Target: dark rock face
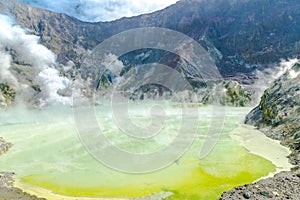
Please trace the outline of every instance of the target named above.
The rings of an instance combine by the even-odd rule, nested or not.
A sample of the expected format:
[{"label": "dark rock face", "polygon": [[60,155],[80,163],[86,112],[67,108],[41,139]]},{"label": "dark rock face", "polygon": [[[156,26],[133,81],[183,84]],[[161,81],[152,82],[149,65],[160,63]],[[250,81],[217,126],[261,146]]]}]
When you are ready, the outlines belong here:
[{"label": "dark rock face", "polygon": [[108,37],[123,31],[135,28],[146,27],[162,27],[172,29],[186,34],[193,38],[201,43],[215,61],[222,75],[226,77],[238,77],[242,74],[249,74],[246,76],[251,77],[250,73],[259,65],[267,65],[278,61],[282,58],[295,57],[299,55],[300,49],[300,22],[300,2],[297,0],[245,0],[241,1],[221,0],[183,0],[161,11],[130,18],[124,18],[112,22],[102,23],[85,23],[65,15],[42,10],[17,3],[15,1],[3,0],[0,4],[0,12],[13,16],[17,22],[23,27],[30,29],[33,33],[40,36],[43,44],[59,55],[59,62],[65,62],[72,59],[79,68],[81,62],[84,57],[86,50],[91,49]]},{"label": "dark rock face", "polygon": [[300,64],[297,64],[280,78],[273,83],[270,88],[265,91],[261,99],[260,105],[250,112],[246,118],[246,123],[257,126],[261,130],[266,133],[266,135],[274,139],[281,140],[283,144],[289,146],[293,151],[291,158],[292,164],[296,164],[300,165],[300,158],[299,154],[300,150]]}]

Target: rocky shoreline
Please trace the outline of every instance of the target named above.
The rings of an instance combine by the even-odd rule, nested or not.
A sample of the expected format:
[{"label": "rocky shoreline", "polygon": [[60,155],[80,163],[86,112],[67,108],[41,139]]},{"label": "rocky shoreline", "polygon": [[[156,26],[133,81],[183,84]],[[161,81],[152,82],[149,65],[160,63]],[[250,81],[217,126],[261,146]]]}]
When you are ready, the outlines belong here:
[{"label": "rocky shoreline", "polygon": [[246,118],[245,123],[255,126],[269,137],[281,141],[281,144],[290,148],[292,152],[289,157],[290,163],[296,166],[289,172],[283,172],[276,175],[274,177],[259,181],[256,183],[235,188],[232,190],[224,193],[219,200],[230,199],[293,199],[297,200],[300,199],[300,100],[300,64],[297,63],[281,77],[274,82],[264,93],[261,99],[260,104],[249,113]]},{"label": "rocky shoreline", "polygon": [[300,199],[300,167],[297,166],[290,171],[285,172],[281,172],[269,178],[263,179],[251,184],[246,184],[242,186],[237,187],[229,191],[223,193],[219,199],[220,200],[241,200],[245,199],[260,200],[270,199],[279,200],[285,200],[287,199],[296,200]]},{"label": "rocky shoreline", "polygon": [[[22,191],[21,189],[14,187],[14,177],[15,173],[11,172],[0,172],[0,200],[46,200],[43,198],[39,198],[33,195],[31,195]],[[0,138],[0,155],[4,154],[5,153],[13,146],[11,143],[7,142],[1,137]]]},{"label": "rocky shoreline", "polygon": [[0,200],[47,200],[43,198],[39,198],[33,195],[31,195],[22,191],[21,189],[14,187],[14,175],[16,175],[12,172],[0,172]]},{"label": "rocky shoreline", "polygon": [[275,175],[274,177],[261,180],[255,183],[237,187],[230,191],[223,193],[219,200],[225,200],[230,199],[234,200],[243,199],[260,199],[258,200],[271,199],[282,200],[289,199],[296,200],[300,199],[300,169],[289,172],[282,172]]}]

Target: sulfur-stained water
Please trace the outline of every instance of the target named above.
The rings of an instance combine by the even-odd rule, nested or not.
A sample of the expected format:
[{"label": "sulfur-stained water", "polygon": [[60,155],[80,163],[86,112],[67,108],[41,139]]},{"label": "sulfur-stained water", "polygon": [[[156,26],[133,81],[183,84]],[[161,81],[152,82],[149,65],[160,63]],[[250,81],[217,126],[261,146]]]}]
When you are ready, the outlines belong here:
[{"label": "sulfur-stained water", "polygon": [[[211,153],[203,159],[199,159],[199,153],[205,137],[211,124],[212,114],[212,106],[198,107],[200,119],[196,120],[190,117],[190,123],[199,123],[196,140],[183,156],[168,167],[151,173],[141,174],[124,173],[108,168],[95,159],[86,151],[78,136],[71,108],[61,107],[56,107],[45,110],[27,110],[21,107],[0,112],[0,134],[5,140],[14,144],[13,148],[6,154],[0,157],[0,171],[16,171],[16,177],[22,184],[50,190],[57,194],[78,197],[119,197],[123,199],[141,197],[160,192],[169,192],[173,194],[169,199],[217,199],[223,192],[236,186],[252,182],[276,170],[276,166],[269,160],[249,152],[245,147],[241,146],[241,142],[233,139],[232,132],[236,138],[239,135],[251,134],[254,129],[241,126],[244,116],[249,112],[249,108],[226,108],[226,115],[223,132],[217,144]],[[181,107],[173,104],[164,102],[160,104],[165,108],[166,119],[160,133],[154,137],[141,143],[132,141],[128,136],[124,136],[123,132],[116,126],[109,107],[103,105],[96,107],[97,120],[105,135],[116,145],[128,151],[139,153],[156,151],[165,147],[176,136],[181,124]],[[143,127],[149,123],[149,106],[142,104],[130,104],[130,119],[137,125]],[[191,112],[195,110],[194,106],[190,106]],[[273,148],[281,148],[279,144]]]}]

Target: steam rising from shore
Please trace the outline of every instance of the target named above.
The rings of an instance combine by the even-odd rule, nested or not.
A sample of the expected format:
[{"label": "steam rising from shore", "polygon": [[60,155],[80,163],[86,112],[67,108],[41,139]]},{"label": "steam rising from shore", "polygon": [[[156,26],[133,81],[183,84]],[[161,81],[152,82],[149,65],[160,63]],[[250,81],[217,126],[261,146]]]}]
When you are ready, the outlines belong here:
[{"label": "steam rising from shore", "polygon": [[[9,55],[5,53],[0,50],[0,82],[4,82],[12,86],[16,86],[18,85],[18,81],[17,80],[9,70],[11,61],[11,59]],[[1,42],[0,44],[1,46]]]},{"label": "steam rising from shore", "polygon": [[0,82],[9,84],[12,87],[17,91],[17,96],[23,100],[27,100],[32,98],[31,95],[36,95],[31,87],[26,83],[20,81],[17,74],[12,72],[11,68],[12,58],[11,51],[15,52],[19,61],[21,61],[31,67],[32,75],[30,78],[33,85],[38,85],[41,91],[38,95],[39,103],[37,103],[41,106],[60,102],[65,103],[71,102],[69,98],[60,96],[58,92],[66,88],[69,82],[67,78],[59,76],[59,72],[55,69],[56,63],[56,55],[44,46],[39,43],[39,38],[38,36],[26,34],[26,30],[17,25],[6,15],[0,15],[0,23],[2,27],[0,34]]},{"label": "steam rising from shore", "polygon": [[287,60],[282,60],[277,66],[270,68],[268,68],[262,71],[257,70],[256,73],[257,80],[254,84],[254,88],[253,88],[256,93],[255,98],[256,98],[255,101],[257,104],[260,100],[260,98],[265,90],[271,85],[273,81],[274,81],[280,77],[286,72],[292,68],[299,60],[297,59],[291,59]]}]

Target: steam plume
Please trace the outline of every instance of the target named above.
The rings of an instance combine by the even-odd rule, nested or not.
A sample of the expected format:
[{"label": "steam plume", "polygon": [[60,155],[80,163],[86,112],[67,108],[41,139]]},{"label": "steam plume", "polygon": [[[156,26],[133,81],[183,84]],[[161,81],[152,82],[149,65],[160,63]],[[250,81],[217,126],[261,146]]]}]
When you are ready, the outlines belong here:
[{"label": "steam plume", "polygon": [[41,91],[38,96],[39,104],[42,105],[60,102],[64,103],[69,102],[69,98],[61,97],[57,92],[66,88],[69,82],[67,78],[59,76],[59,72],[55,69],[56,63],[56,55],[44,46],[39,43],[39,37],[27,34],[26,30],[17,25],[6,15],[0,15],[0,23],[2,27],[0,34],[0,81],[12,85],[20,96],[21,92],[24,97],[23,99],[30,99],[24,96],[34,93],[30,89],[27,83],[20,83],[18,75],[14,75],[10,69],[11,67],[12,57],[9,50],[15,50],[18,60],[29,65],[32,71],[32,77],[28,77],[32,80],[32,84],[39,86]]}]

